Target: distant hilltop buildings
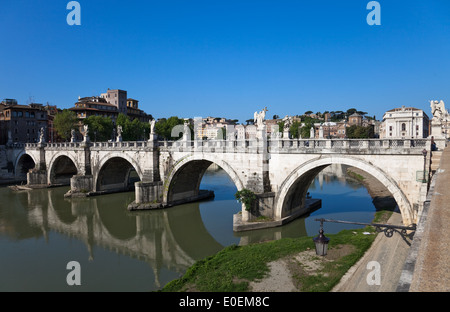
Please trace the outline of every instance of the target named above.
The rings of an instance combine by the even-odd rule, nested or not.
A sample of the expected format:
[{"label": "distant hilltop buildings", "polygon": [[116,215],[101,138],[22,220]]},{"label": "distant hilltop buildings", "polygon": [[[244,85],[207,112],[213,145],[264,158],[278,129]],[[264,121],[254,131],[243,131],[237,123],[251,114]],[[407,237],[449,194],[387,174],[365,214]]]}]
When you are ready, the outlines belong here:
[{"label": "distant hilltop buildings", "polygon": [[[301,133],[306,138],[313,137],[317,139],[326,138],[350,138],[350,131],[354,131],[355,127],[370,128],[370,137],[377,138],[390,138],[395,139],[404,138],[426,138],[432,135],[431,127],[432,121],[423,110],[412,107],[401,106],[387,111],[379,122],[373,117],[366,117],[364,112],[360,113],[353,108],[345,113],[341,111],[336,112],[314,113],[309,111],[300,116],[286,116],[281,118],[275,114],[272,119],[265,120],[268,137],[301,137]],[[5,99],[0,102],[0,145],[15,143],[38,142],[41,129],[44,130],[46,142],[57,142],[59,138],[54,130],[53,121],[56,114],[60,111],[55,105],[32,103],[26,105],[18,104],[15,99]],[[118,89],[109,89],[98,96],[80,97],[69,110],[74,112],[82,125],[84,120],[91,116],[99,116],[111,118],[115,122],[119,114],[124,114],[132,120],[137,119],[142,122],[149,122],[153,117],[139,108],[139,101],[128,97],[127,91]],[[196,139],[204,139],[225,138],[227,126],[234,126],[236,139],[251,139],[256,137],[256,128],[253,124],[253,119],[246,120],[246,124],[238,124],[238,120],[219,117],[207,117],[194,120]],[[447,125],[449,117],[447,112],[443,107],[440,119],[445,120],[445,130],[440,131],[440,137],[447,136]],[[441,106],[444,107],[443,102],[432,101],[432,114],[437,115]],[[292,127],[297,128],[295,136],[291,134]],[[305,126],[305,131],[299,131]],[[437,125],[433,131],[437,132]]]},{"label": "distant hilltop buildings", "polygon": [[[3,99],[0,103],[0,145],[4,145],[8,143],[34,143],[39,141],[40,131],[44,128],[44,137],[47,142],[57,142],[59,138],[53,127],[53,121],[56,114],[61,110],[54,105],[34,103],[26,105],[18,104],[17,99]],[[121,112],[132,120],[137,119],[142,122],[148,122],[152,119],[152,115],[146,113],[139,108],[139,101],[131,98],[127,98],[127,91],[118,89],[114,90],[109,89],[104,93],[99,96],[79,97],[77,102],[69,110],[74,112],[82,125],[83,120],[91,116],[97,116],[108,117],[115,121]]]},{"label": "distant hilltop buildings", "polygon": [[74,107],[68,109],[76,113],[78,119],[82,120],[91,116],[97,116],[110,117],[114,122],[120,113],[126,115],[131,119],[137,119],[143,122],[147,122],[152,119],[152,116],[146,113],[137,106],[140,101],[127,97],[127,91],[118,89],[112,90],[108,89],[106,93],[103,93],[99,96],[95,96],[79,98]]}]

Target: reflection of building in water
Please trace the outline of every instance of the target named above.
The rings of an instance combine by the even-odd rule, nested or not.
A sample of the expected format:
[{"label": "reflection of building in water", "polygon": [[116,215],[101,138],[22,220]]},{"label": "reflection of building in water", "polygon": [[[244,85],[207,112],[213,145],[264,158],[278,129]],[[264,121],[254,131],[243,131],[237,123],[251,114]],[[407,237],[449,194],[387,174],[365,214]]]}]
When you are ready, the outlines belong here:
[{"label": "reflection of building in water", "polygon": [[338,180],[344,184],[346,183],[346,178],[348,177],[346,173],[348,166],[339,164],[331,164],[322,170],[317,176],[321,190],[323,187],[323,182],[329,183],[332,179],[334,180]]}]

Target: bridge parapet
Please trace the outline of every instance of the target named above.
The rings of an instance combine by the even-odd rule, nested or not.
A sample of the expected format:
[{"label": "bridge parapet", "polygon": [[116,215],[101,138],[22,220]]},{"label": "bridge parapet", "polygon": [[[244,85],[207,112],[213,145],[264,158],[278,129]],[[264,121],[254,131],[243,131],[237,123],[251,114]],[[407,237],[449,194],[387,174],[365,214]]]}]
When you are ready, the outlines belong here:
[{"label": "bridge parapet", "polygon": [[[430,149],[431,139],[283,139],[269,139],[266,141],[254,139],[238,140],[188,140],[166,141],[133,141],[111,142],[92,142],[88,144],[91,150],[146,150],[150,148],[159,147],[161,151],[168,152],[207,152],[230,153],[261,153],[265,152],[276,153],[344,153],[348,152],[365,154],[369,153],[382,154],[421,154],[423,149]],[[87,147],[85,142],[64,142],[62,143],[27,143],[19,147],[24,147],[27,149],[33,149],[44,148],[50,150],[56,149],[61,150],[68,150]]]},{"label": "bridge parapet", "polygon": [[258,140],[219,140],[167,141],[159,143],[161,151],[170,152],[207,152],[230,153],[255,153],[259,154],[264,152],[275,153],[333,153],[372,154],[422,154],[423,149],[430,150],[431,141],[428,139],[272,139],[265,142]]}]

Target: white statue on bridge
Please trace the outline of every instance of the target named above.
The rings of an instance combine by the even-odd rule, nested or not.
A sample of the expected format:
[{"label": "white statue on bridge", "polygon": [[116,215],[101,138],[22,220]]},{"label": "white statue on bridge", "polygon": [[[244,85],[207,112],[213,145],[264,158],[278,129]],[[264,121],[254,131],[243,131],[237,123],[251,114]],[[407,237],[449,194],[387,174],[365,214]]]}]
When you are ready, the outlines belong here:
[{"label": "white statue on bridge", "polygon": [[149,121],[150,125],[150,134],[154,134],[155,133],[154,131],[156,122],[155,119],[153,119]]},{"label": "white statue on bridge", "polygon": [[44,138],[44,128],[42,127],[41,126],[40,133],[39,143],[45,143]]},{"label": "white statue on bridge", "polygon": [[90,141],[89,137],[88,133],[89,135],[89,126],[87,125],[85,125],[83,126],[84,130],[83,137],[84,135],[84,141],[82,142],[88,143]]},{"label": "white statue on bridge", "polygon": [[445,105],[443,101],[442,100],[439,102],[436,100],[432,100],[434,101],[430,101],[430,105],[432,114],[433,116],[433,120],[437,120],[441,121],[442,119],[443,118],[448,116],[448,112],[445,108]]},{"label": "white statue on bridge", "polygon": [[119,125],[117,127],[117,135],[116,142],[122,142],[122,127],[123,126]]},{"label": "white statue on bridge", "polygon": [[261,112],[255,112],[254,115],[254,124],[259,127],[259,126],[263,126],[264,124],[265,115],[268,110],[266,106]]}]

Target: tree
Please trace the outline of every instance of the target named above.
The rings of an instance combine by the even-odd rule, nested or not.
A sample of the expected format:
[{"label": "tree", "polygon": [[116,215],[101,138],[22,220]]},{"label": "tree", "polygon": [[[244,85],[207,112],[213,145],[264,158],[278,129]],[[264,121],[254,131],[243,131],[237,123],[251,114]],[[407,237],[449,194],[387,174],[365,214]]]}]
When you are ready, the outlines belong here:
[{"label": "tree", "polygon": [[67,109],[65,109],[55,115],[54,120],[54,126],[55,130],[59,136],[63,139],[67,141],[71,136],[71,131],[72,129],[76,129],[77,118],[75,113],[74,112]]},{"label": "tree", "polygon": [[303,114],[305,115],[309,115],[313,113],[313,112],[309,110],[310,111],[307,111]]},{"label": "tree", "polygon": [[94,138],[95,141],[107,141],[111,139],[114,127],[113,123],[111,118],[107,117],[97,116],[92,115],[84,120],[84,124],[89,126],[90,136]]},{"label": "tree", "polygon": [[312,120],[311,119],[306,121],[305,120],[304,126],[300,129],[300,133],[302,138],[310,138],[310,131],[311,127],[314,127],[314,124]]},{"label": "tree", "polygon": [[[172,140],[172,130],[175,126],[184,124],[184,120],[179,118],[175,116],[173,116],[169,118],[168,119],[164,118],[159,119],[156,123],[155,126],[155,132],[161,137],[167,140]],[[182,134],[180,132],[180,135],[174,139],[178,139],[181,138]]]},{"label": "tree", "polygon": [[279,119],[280,118],[279,115],[275,115],[277,114],[273,115],[273,118],[271,119]]},{"label": "tree", "polygon": [[357,112],[358,111],[354,108],[351,108],[347,110],[346,113],[347,117]]},{"label": "tree", "polygon": [[278,132],[283,132],[285,123],[284,121],[280,121],[277,123],[278,127]]},{"label": "tree", "polygon": [[[143,139],[145,135],[144,134],[149,132],[149,124],[142,122],[135,118],[132,122],[125,114],[120,113],[116,120],[116,124],[122,126],[122,137],[124,141],[135,141]],[[156,129],[156,124],[155,127]]]},{"label": "tree", "polygon": [[300,132],[300,130],[301,122],[297,121],[294,121],[290,127],[290,131],[292,138],[299,138]]},{"label": "tree", "polygon": [[372,126],[365,127],[361,126],[353,125],[349,127],[348,127],[346,131],[347,137],[351,139],[366,138],[372,138],[374,135],[374,131]]}]

